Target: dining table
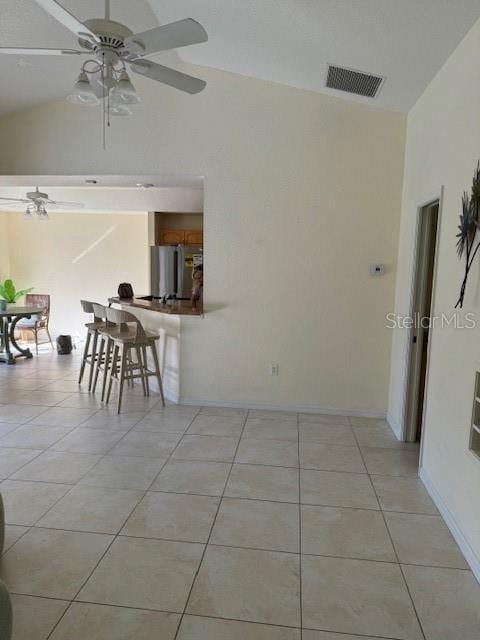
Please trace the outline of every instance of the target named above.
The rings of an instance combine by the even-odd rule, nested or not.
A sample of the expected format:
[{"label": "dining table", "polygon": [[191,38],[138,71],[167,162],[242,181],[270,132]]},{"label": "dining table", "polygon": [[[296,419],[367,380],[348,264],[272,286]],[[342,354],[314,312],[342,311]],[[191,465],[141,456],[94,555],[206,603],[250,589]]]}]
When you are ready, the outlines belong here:
[{"label": "dining table", "polygon": [[31,305],[26,306],[22,306],[15,304],[7,304],[5,309],[0,308],[0,362],[14,365],[17,357],[33,358],[33,354],[28,347],[22,348],[17,342],[15,336],[15,331],[17,323],[24,318],[31,318],[32,315],[42,314],[44,311],[44,307]]}]

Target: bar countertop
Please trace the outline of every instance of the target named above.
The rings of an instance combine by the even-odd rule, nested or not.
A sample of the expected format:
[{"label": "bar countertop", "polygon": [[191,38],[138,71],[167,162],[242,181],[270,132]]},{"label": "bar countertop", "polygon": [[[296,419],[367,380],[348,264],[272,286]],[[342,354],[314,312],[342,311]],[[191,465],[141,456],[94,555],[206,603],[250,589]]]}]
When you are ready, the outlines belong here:
[{"label": "bar countertop", "polygon": [[137,297],[126,299],[121,299],[118,297],[109,298],[109,304],[119,304],[125,306],[129,306],[142,309],[165,314],[176,315],[201,316],[203,315],[203,309],[200,305],[195,309],[192,308],[192,304],[190,300],[170,300],[165,304],[162,303],[160,299],[144,299],[148,297],[146,295],[145,298],[141,297]]}]

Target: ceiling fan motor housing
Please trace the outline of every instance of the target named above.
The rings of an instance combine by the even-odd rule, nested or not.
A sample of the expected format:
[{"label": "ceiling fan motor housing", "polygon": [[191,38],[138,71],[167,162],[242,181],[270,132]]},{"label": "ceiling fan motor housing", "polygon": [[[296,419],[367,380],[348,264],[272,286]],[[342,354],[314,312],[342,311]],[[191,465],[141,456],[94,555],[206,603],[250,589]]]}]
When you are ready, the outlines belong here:
[{"label": "ceiling fan motor housing", "polygon": [[31,192],[27,192],[26,197],[31,200],[33,201],[37,201],[43,200],[48,201],[48,194],[41,192],[37,189],[36,191]]},{"label": "ceiling fan motor housing", "polygon": [[133,34],[129,28],[122,24],[114,21],[103,19],[89,19],[84,24],[98,37],[99,43],[95,42],[88,38],[79,37],[79,43],[82,48],[93,51],[98,55],[113,51],[119,54],[124,47],[124,39]]}]

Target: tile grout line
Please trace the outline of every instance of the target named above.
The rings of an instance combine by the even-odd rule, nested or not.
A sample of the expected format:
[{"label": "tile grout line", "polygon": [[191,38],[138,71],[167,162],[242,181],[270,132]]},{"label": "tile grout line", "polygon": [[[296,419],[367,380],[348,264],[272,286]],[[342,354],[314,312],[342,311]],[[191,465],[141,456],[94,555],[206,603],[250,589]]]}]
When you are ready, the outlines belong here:
[{"label": "tile grout line", "polygon": [[299,545],[299,594],[300,616],[300,640],[303,640],[303,595],[302,572],[302,516],[301,493],[301,463],[300,440],[300,424],[299,415],[297,412],[297,434],[298,442],[297,440],[298,458],[298,499]]},{"label": "tile grout line", "polygon": [[[183,620],[186,614],[187,609],[193,590],[196,581],[205,557],[212,534],[221,506],[227,485],[228,485],[235,460],[240,444],[245,428],[249,412],[248,410],[243,418],[243,426],[234,451],[227,476],[222,493],[218,500],[218,504],[210,529],[208,537],[205,543],[203,551],[193,578],[177,628],[174,638],[174,640],[177,640]],[[183,435],[179,442],[180,443],[183,439]],[[171,456],[174,453],[173,450]]]},{"label": "tile grout line", "polygon": [[[359,445],[360,455],[367,471],[370,483],[373,489],[375,496],[380,507],[380,512],[391,543],[402,578],[411,603],[421,632],[424,640],[426,640],[426,634],[424,630],[408,584],[400,562],[396,548],[381,505],[376,489],[368,471],[361,448]],[[354,432],[355,438],[357,438],[355,431]]]},{"label": "tile grout line", "polygon": [[[415,479],[419,477],[412,476],[385,474],[369,474],[365,472],[337,471],[331,469],[306,467],[299,467],[304,471],[316,471],[326,473],[330,473],[367,476],[373,475],[377,477]],[[260,463],[235,461],[235,464],[239,465],[263,467],[272,467],[280,469],[297,469],[297,466],[289,466],[274,464],[268,464]],[[217,463],[225,462],[225,460],[196,458],[175,458],[174,460],[180,462],[210,462]],[[156,456],[147,456],[135,454],[121,454],[118,457],[133,457],[153,460],[163,458]],[[180,434],[177,432],[158,432],[135,430],[135,432],[144,433],[158,433],[156,434],[168,433],[172,435],[181,435],[182,440],[184,435],[193,435],[186,433]],[[99,455],[103,457],[117,457],[117,455],[109,453],[104,454],[86,453],[85,452],[79,455]],[[209,436],[206,435],[198,437],[232,438],[233,436]],[[33,450],[25,447],[3,447],[3,449],[16,448],[27,450]],[[58,453],[80,453],[78,452],[60,451]],[[133,427],[123,434],[124,436],[131,431]],[[16,471],[5,478],[10,478]],[[86,429],[80,425],[76,428]],[[263,440],[260,442],[269,442],[270,440]],[[282,441],[292,444],[294,443],[290,441]],[[41,451],[42,453],[50,448]],[[41,426],[49,426],[47,425],[38,425]],[[226,463],[229,464],[228,460]],[[234,436],[236,438],[239,436]]]},{"label": "tile grout line", "polygon": [[[0,479],[0,482],[6,480],[28,482],[42,482],[54,484],[72,484],[66,481],[65,483],[59,482],[44,481],[34,480],[16,479],[11,477],[31,462],[35,460],[44,453],[51,450],[55,452],[52,447],[65,437],[77,429],[82,427],[82,425],[104,409],[98,409],[75,427],[72,428],[70,432],[55,442],[45,449],[42,449],[39,454],[21,466],[5,478]],[[99,455],[100,459],[80,477],[72,486],[73,487],[77,485],[103,458],[108,457],[111,450],[129,433],[133,430],[135,426],[149,414],[151,410],[149,410],[140,418],[127,430],[123,433],[122,437],[103,454],[87,452],[79,453],[81,452],[62,451],[58,451],[58,453],[68,453],[82,455]],[[18,428],[26,425],[30,422],[18,424]],[[149,457],[146,459],[164,459],[162,458],[155,458]],[[57,426],[55,425],[37,425],[40,426]],[[3,447],[6,448],[21,448],[23,447]],[[142,458],[145,456],[132,456]],[[22,448],[27,450],[36,450],[32,449]],[[103,431],[103,428],[98,430]],[[65,407],[68,409],[72,407]],[[98,429],[91,429],[96,431]]]},{"label": "tile grout line", "polygon": [[[76,487],[81,480],[104,458],[108,456],[109,452],[136,426],[136,424],[144,418],[141,418],[130,427],[116,443],[103,454],[86,452],[56,451],[52,449],[53,446],[72,433],[82,425],[102,410],[103,409],[98,409],[75,427],[72,428],[70,432],[55,442],[45,449],[37,456],[8,476],[6,479],[13,481],[34,482],[42,482],[54,484],[70,484],[70,483],[30,480],[15,479],[11,477],[23,468],[23,467],[37,459],[41,455],[46,452],[61,453],[67,453],[75,455],[98,455],[101,457],[86,471],[84,472],[72,486],[72,488]],[[66,407],[66,409],[70,409],[73,407]],[[49,425],[38,425],[40,427]]]},{"label": "tile grout line", "polygon": [[[356,507],[333,504],[289,501],[275,499],[255,498],[244,496],[233,496],[226,494],[222,497],[232,500],[242,500],[256,502],[271,502],[277,504],[291,505],[300,504],[307,507],[314,507],[349,510],[354,511],[371,511],[378,514],[381,509],[374,509],[366,507]],[[6,478],[0,481],[0,487],[3,482],[24,483],[49,484],[69,487],[65,495],[78,485],[85,476],[81,476],[83,477],[75,484],[64,482],[16,479]],[[219,494],[211,494],[174,491],[168,491],[160,489],[152,489],[150,484],[149,492],[167,494],[217,498],[222,496]],[[441,519],[441,515],[423,512],[419,512],[392,510],[383,510],[388,514],[416,515]],[[134,491],[141,492],[145,490],[141,488],[115,487],[97,484],[93,485],[83,484],[81,486],[104,489],[110,489],[114,491]],[[163,470],[168,460],[160,458],[145,458],[148,460],[164,460],[162,467],[157,473],[155,479]],[[24,526],[31,527],[36,525],[27,525],[23,523],[13,522],[6,522],[7,525],[14,526]],[[103,456],[87,473],[89,473],[106,457],[114,457],[112,456]],[[206,464],[230,464],[230,463],[211,461],[205,461]],[[178,461],[175,458],[171,461],[189,464],[192,461]],[[196,464],[193,460],[191,464]],[[124,456],[117,456],[120,458]]]},{"label": "tile grout line", "polygon": [[[102,561],[116,540],[120,537],[120,533],[130,517],[133,513],[137,507],[143,500],[151,487],[169,459],[169,456],[165,461],[158,473],[144,492],[143,490],[143,494],[129,512],[123,521],[116,534],[113,535],[112,539],[99,559],[87,577],[82,583],[80,587],[77,591],[62,615],[51,630],[46,639],[49,640],[57,627],[70,609],[73,604],[83,588],[87,583],[90,579],[95,571],[99,566]],[[182,438],[181,437],[175,446],[175,448],[177,447]],[[101,535],[111,535],[113,534],[98,534]],[[193,422],[194,418],[193,416],[190,423]],[[85,473],[78,482],[83,478]],[[130,429],[133,429],[134,424]],[[131,432],[129,430],[127,433]],[[122,436],[121,440],[124,438]],[[102,458],[106,456],[102,456]]]},{"label": "tile grout line", "polygon": [[[234,456],[232,461],[230,464],[230,470],[228,474],[227,479],[225,482],[224,488],[221,496],[210,496],[213,497],[219,497],[219,503],[216,514],[214,520],[210,529],[210,534],[208,539],[205,545],[204,551],[203,553],[192,583],[191,587],[185,606],[184,610],[182,614],[180,614],[180,619],[176,635],[178,634],[180,627],[182,621],[186,611],[193,587],[203,561],[210,540],[216,520],[218,514],[223,500],[226,496],[225,495],[226,488],[231,475],[232,470],[235,463],[235,457],[241,442],[241,440],[246,423],[249,413],[247,413],[244,419],[244,423],[243,428],[236,447]],[[77,597],[78,594],[83,587],[90,578],[105,555],[108,551],[115,540],[116,539],[121,536],[120,532],[123,527],[125,523],[130,517],[133,512],[138,506],[144,498],[148,491],[152,491],[151,487],[161,473],[165,466],[172,458],[173,453],[182,441],[185,435],[211,435],[209,434],[188,434],[188,427],[180,436],[179,440],[172,451],[169,455],[165,460],[161,468],[158,472],[154,479],[150,484],[148,488],[143,493],[143,495],[132,509],[124,522],[124,523],[117,534],[115,534],[114,538],[111,543],[94,568],[88,577],[82,585],[77,593],[75,597]],[[99,461],[95,464],[93,468],[103,459],[107,457],[116,457],[109,454],[114,447],[129,433],[131,432],[138,423],[137,422],[129,428],[127,432],[124,433],[118,442],[109,449],[106,453],[101,456]],[[72,428],[72,431],[80,427],[93,416],[102,411],[102,409],[98,409],[91,414],[91,415],[78,425]],[[300,485],[299,481],[299,498],[298,502],[299,508],[299,515],[300,537],[300,545],[301,543],[301,506]],[[354,433],[357,444],[357,446],[360,451],[360,455],[362,456],[362,460],[364,461],[362,453],[362,449],[359,445],[357,435],[354,429],[352,429]],[[407,590],[409,593],[412,604],[416,613],[417,613],[415,607],[413,600],[407,585],[405,577],[402,572],[403,578],[405,582]],[[390,536],[390,532],[387,525],[384,513],[384,509],[380,506],[380,511],[382,512],[382,516],[386,527]],[[400,570],[402,570],[400,562],[394,545],[392,540],[391,540],[393,549],[397,558],[396,564],[400,565]],[[79,480],[73,485],[72,485],[65,495],[58,499],[61,500],[64,496],[69,494],[72,489],[79,484],[80,480]],[[373,485],[372,479],[372,475],[382,476],[385,474],[370,474],[367,470],[366,474],[369,478],[371,484]],[[239,464],[251,464],[257,466],[262,466],[264,467],[269,466],[279,468],[279,466],[280,465],[255,465],[255,463],[236,463]],[[25,423],[18,424],[14,430],[19,427],[30,423],[30,422],[36,418],[33,418]],[[182,462],[191,462],[191,463],[195,462],[194,460],[186,459],[185,460],[175,459],[175,461]],[[152,458],[145,456],[133,456],[136,457],[150,459],[159,459],[157,458]],[[300,481],[300,475],[301,471],[300,462],[298,466],[298,471],[299,479]],[[65,600],[70,603],[67,609],[67,611],[75,600]],[[378,502],[378,495],[376,490],[374,486],[372,487]],[[206,616],[198,615],[198,617],[212,618],[215,619],[215,616]],[[386,476],[389,477],[396,477],[407,478],[412,476]],[[324,471],[328,472],[331,471],[335,472],[334,470],[314,469],[315,470]],[[152,408],[147,411],[147,415],[151,413],[155,413]],[[297,413],[297,429],[299,429],[299,417]],[[82,477],[82,478],[92,470],[90,468]],[[250,498],[246,498],[236,497],[239,499],[244,499],[249,500],[247,499],[253,500]],[[158,434],[161,438],[162,432],[153,432]],[[229,545],[209,545],[212,546],[231,546]],[[27,530],[29,531],[37,525],[34,525]],[[210,461],[202,460],[202,462],[216,462],[214,461]],[[163,492],[163,491],[159,493],[177,493],[175,492]],[[283,625],[273,625],[266,625],[269,626],[285,626]],[[298,449],[300,449],[300,438],[298,444]],[[332,507],[335,505],[323,505],[328,507]],[[300,548],[300,564],[301,562],[301,546]],[[196,417],[194,416],[190,423],[190,426],[194,419]],[[53,407],[47,407],[45,410],[46,411]],[[435,516],[438,514],[424,514],[429,515]],[[53,633],[54,629],[53,628],[49,636]],[[347,472],[337,472],[335,473],[349,473]],[[52,507],[50,507],[46,513],[48,513]],[[76,407],[64,407],[67,408],[78,408]],[[293,468],[291,467],[280,467],[281,468]],[[429,565],[418,565],[420,566],[431,566]],[[194,495],[204,495],[202,494],[191,494]],[[354,508],[352,507],[341,507],[344,508]],[[196,415],[200,415],[198,410]],[[407,513],[401,511],[397,513]],[[69,484],[67,483],[57,483],[60,484]],[[272,500],[272,502],[277,502],[279,501]],[[311,505],[314,506],[323,506],[321,505]],[[230,620],[228,617],[224,620]],[[319,443],[322,444],[330,444],[328,443]],[[419,620],[420,627],[423,631]],[[258,624],[266,624],[264,623],[255,623]],[[54,446],[54,442],[50,447]],[[32,460],[34,460],[39,456],[37,456]],[[26,465],[22,465],[21,469]],[[21,537],[27,533],[26,531]],[[300,573],[300,581],[301,579],[301,571]],[[190,614],[194,616],[198,614]],[[77,394],[72,393],[72,396]],[[38,415],[41,415],[45,412],[43,412]],[[144,418],[140,418],[139,421],[140,421]],[[137,536],[129,536],[132,537],[139,537]],[[301,595],[301,588],[300,590],[300,597]],[[291,503],[284,503],[287,504],[293,504]],[[114,605],[107,605],[110,606],[116,606]],[[331,632],[334,633],[340,633],[338,632]],[[203,415],[209,415],[208,413]],[[265,500],[268,502],[271,500]],[[376,509],[371,511],[377,511]],[[316,555],[315,553],[310,555]],[[41,517],[43,518],[46,514]],[[238,547],[241,548],[246,548],[244,547]],[[111,535],[110,533],[106,535]],[[382,560],[378,562],[383,562]],[[417,618],[418,620],[418,613]],[[1,410],[1,404],[0,407]],[[301,563],[300,566],[301,569]],[[215,436],[218,437],[220,436]],[[338,445],[341,446],[343,445]],[[386,447],[381,447],[384,448]],[[96,454],[91,454],[94,455]],[[25,463],[28,464],[30,463]],[[237,498],[232,498],[235,499]],[[151,538],[146,538],[149,539]],[[287,553],[289,552],[284,552]],[[310,554],[305,554],[308,555]],[[337,556],[332,556],[335,557]],[[364,559],[367,560],[369,559]],[[40,596],[35,596],[38,597]],[[245,622],[247,621],[242,621]],[[290,627],[293,628],[295,627]]]},{"label": "tile grout line", "polygon": [[[71,601],[66,598],[31,594],[12,591],[12,595],[22,596],[30,598],[36,598],[44,600],[54,600],[63,602],[69,605],[77,603],[86,604],[90,604],[121,609],[131,609],[137,611],[146,611],[154,613],[163,613],[167,614],[182,615],[177,611],[173,611],[161,609],[156,609],[145,607],[134,607],[127,605],[118,604],[114,603],[104,604],[93,601],[85,600]],[[209,616],[201,614],[189,613],[189,616],[207,619],[218,620],[229,622],[231,621],[268,627],[278,627],[286,629],[299,630],[299,628],[294,626],[277,623],[268,623],[260,621],[254,621],[235,618],[227,618],[220,616]],[[359,637],[374,638],[381,638],[381,640],[402,640],[398,638],[386,636],[374,636],[356,633]],[[305,630],[322,631],[343,636],[345,632],[334,631],[323,629],[317,629],[305,627]]]},{"label": "tile grout line", "polygon": [[[89,469],[72,485],[70,485],[70,489],[62,496],[37,520],[35,524],[29,527],[27,531],[25,531],[19,539],[29,531],[33,528],[38,528],[36,526],[41,519],[61,500],[73,490],[78,484],[83,477],[88,473],[89,473],[92,468],[97,465],[99,461],[105,457],[106,457],[106,454],[105,454],[101,456],[100,460],[99,460]],[[77,425],[71,428],[73,429],[66,435],[68,435],[87,421],[102,410],[102,408],[100,408],[94,411],[87,417]],[[136,507],[137,505],[143,497],[134,505],[134,506],[123,523],[119,530],[120,531],[123,527],[126,521],[130,516],[133,511]],[[99,562],[104,556],[117,536],[114,536],[114,537],[111,542],[111,543],[107,548],[105,552],[100,559]],[[52,446],[60,441],[60,440],[64,438],[62,437],[54,443],[44,450],[44,452],[50,450]],[[141,418],[139,418],[139,420],[133,424],[130,428],[124,435],[130,431],[144,416]],[[37,417],[41,415],[53,407],[47,407],[44,412],[42,412],[35,417]],[[93,572],[98,565],[98,562],[97,564],[89,575],[87,579],[88,580],[91,576]],[[78,407],[63,407],[61,408],[70,409],[75,409]],[[84,582],[75,596],[76,597],[81,589],[84,585],[86,581],[85,579],[85,582]],[[36,418],[32,418],[32,419],[22,424],[28,424],[33,420]],[[60,619],[57,623],[58,624],[63,616],[69,608],[68,606],[66,610]],[[21,467],[14,472],[15,473],[19,470],[24,466],[26,465],[22,465],[22,467]],[[70,397],[78,394],[73,393],[68,397]],[[70,484],[68,483],[54,483],[57,484]],[[18,540],[13,544],[11,548],[15,545]],[[49,634],[49,638],[50,636],[54,629],[52,629],[51,633]],[[31,460],[35,460],[38,456],[36,456],[36,457]],[[123,437],[119,439],[121,440],[124,437],[122,436]],[[73,600],[68,602],[73,602]],[[110,534],[105,534],[108,535],[112,535]],[[146,414],[149,412],[145,412]],[[56,624],[54,628],[57,626]],[[110,451],[111,449],[107,450]],[[44,527],[47,528],[48,530],[48,527]],[[114,445],[113,444],[112,449]],[[89,395],[91,398],[90,394]],[[23,425],[18,425],[21,426]],[[38,425],[41,426],[43,425]],[[163,464],[162,467],[163,469]]]},{"label": "tile grout line", "polygon": [[[207,544],[201,541],[174,538],[158,537],[150,537],[139,535],[126,534],[121,532],[115,533],[104,531],[95,531],[74,529],[70,529],[63,527],[56,527],[39,525],[38,522],[34,525],[9,525],[12,526],[22,526],[29,530],[23,533],[21,537],[33,529],[37,529],[96,535],[114,536],[117,538],[128,538],[141,540],[145,540],[202,545]],[[391,560],[382,560],[365,557],[335,555],[337,554],[315,553],[310,552],[301,554],[306,557],[327,558],[331,558],[345,560],[354,560],[360,562],[364,562],[395,565],[401,563]],[[219,543],[213,543],[209,542],[209,547],[215,547],[231,549],[241,549],[253,551],[263,551],[278,554],[293,555],[298,556],[299,552],[271,548],[243,546],[233,544]],[[423,567],[424,568],[470,572],[470,569],[462,567],[455,567],[443,565],[431,565],[408,562],[402,562],[403,566]],[[143,498],[141,498],[129,513],[128,518],[132,515],[132,511],[138,507]],[[206,496],[209,497],[218,498],[218,496]],[[38,597],[48,597],[46,596],[35,596]],[[182,495],[191,495],[189,494],[179,494]],[[18,542],[19,538],[14,544]]]},{"label": "tile grout line", "polygon": [[13,548],[13,546],[23,538],[32,528],[31,526],[23,525],[10,525],[9,523],[5,523],[6,526],[20,526],[25,527],[26,530],[15,540],[15,542],[6,549],[3,550],[2,554],[0,554],[0,560],[9,550]]}]

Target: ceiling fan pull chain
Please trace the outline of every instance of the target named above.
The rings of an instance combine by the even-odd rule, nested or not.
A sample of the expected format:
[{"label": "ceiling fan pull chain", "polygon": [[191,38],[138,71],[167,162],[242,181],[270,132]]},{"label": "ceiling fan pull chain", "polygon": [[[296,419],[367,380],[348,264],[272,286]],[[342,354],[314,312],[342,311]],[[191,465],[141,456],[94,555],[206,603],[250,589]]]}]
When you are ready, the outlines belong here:
[{"label": "ceiling fan pull chain", "polygon": [[[106,150],[106,101],[105,98],[102,102],[102,123],[103,145],[103,149]],[[105,55],[103,51],[102,54],[101,77],[102,85],[105,90],[105,74],[104,70],[105,66]]]}]

